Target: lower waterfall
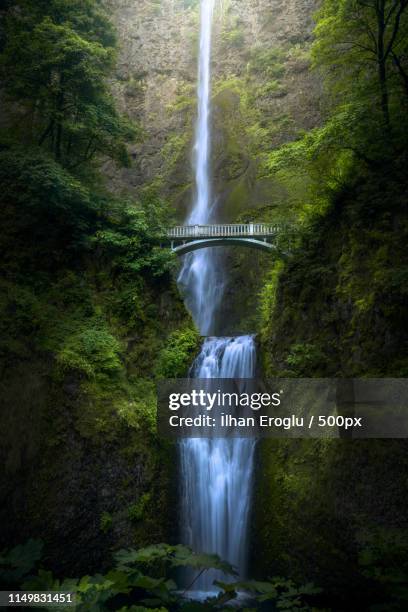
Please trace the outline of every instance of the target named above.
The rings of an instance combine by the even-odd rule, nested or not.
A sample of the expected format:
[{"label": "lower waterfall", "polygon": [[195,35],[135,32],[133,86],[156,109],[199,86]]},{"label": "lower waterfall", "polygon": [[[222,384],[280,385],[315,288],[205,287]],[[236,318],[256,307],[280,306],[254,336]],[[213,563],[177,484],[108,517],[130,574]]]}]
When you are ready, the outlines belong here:
[{"label": "lower waterfall", "polygon": [[[193,438],[184,440],[180,444],[181,468],[181,483],[182,541],[198,552],[216,553],[224,560],[228,561],[237,568],[241,578],[246,574],[248,526],[250,508],[255,440],[243,438]],[[255,375],[256,359],[255,341],[251,335],[233,338],[209,338],[204,342],[201,352],[192,367],[191,376],[198,378],[251,378]],[[207,591],[214,590],[213,580],[225,578],[218,571],[207,572],[194,583],[194,590]]]}]

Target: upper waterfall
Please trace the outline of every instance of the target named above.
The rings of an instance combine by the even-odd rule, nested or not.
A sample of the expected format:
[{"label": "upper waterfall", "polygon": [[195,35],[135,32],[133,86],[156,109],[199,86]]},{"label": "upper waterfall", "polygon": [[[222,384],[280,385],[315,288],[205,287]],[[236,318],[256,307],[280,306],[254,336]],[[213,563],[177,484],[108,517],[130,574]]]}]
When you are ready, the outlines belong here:
[{"label": "upper waterfall", "polygon": [[[199,55],[197,95],[198,99],[197,118],[195,134],[194,155],[195,185],[195,196],[192,209],[187,220],[188,224],[200,224],[210,222],[213,218],[213,195],[211,191],[210,165],[211,143],[210,111],[211,107],[211,57],[213,17],[215,0],[201,0],[201,7],[200,46]],[[186,295],[186,302],[198,327],[203,335],[209,335],[213,332],[215,313],[221,300],[224,286],[218,254],[212,248],[186,255],[178,280]]]},{"label": "upper waterfall", "polygon": [[196,188],[196,201],[188,219],[188,224],[198,224],[208,222],[210,217],[210,203],[211,199],[209,167],[210,149],[210,98],[211,84],[210,80],[211,74],[210,66],[211,60],[212,20],[215,0],[206,0],[202,3],[201,14],[201,25],[197,96],[198,94],[198,114],[196,128],[196,136],[194,148]]}]

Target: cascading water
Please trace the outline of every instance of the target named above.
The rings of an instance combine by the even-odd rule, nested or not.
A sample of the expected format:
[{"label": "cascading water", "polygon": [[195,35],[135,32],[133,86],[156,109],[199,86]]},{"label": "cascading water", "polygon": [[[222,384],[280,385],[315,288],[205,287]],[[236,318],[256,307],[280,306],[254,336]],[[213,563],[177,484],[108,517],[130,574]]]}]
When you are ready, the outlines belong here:
[{"label": "cascading water", "polygon": [[[212,22],[215,0],[201,0],[201,23],[197,94],[198,98],[198,114],[196,128],[194,151],[194,159],[196,190],[196,195],[193,208],[187,220],[187,225],[204,224],[208,223],[213,219],[214,207],[211,203],[211,186],[209,166],[211,148],[210,123],[210,103]],[[222,297],[222,290],[223,284],[217,255],[213,249],[203,249],[186,256],[177,282],[185,289],[187,303],[200,330],[203,335],[210,335],[214,324],[214,315]]]},{"label": "cascading water", "polygon": [[[237,568],[241,577],[245,575],[246,568],[248,523],[250,505],[255,441],[250,439],[204,438],[191,438],[181,441],[182,507],[182,534],[184,543],[199,552],[217,553],[221,558],[228,561]],[[254,340],[250,335],[236,338],[209,338],[205,341],[200,354],[192,367],[192,375],[196,378],[252,378],[255,374],[256,353]],[[210,591],[215,579],[223,579],[221,574],[211,571],[201,576],[194,584],[195,590]]]},{"label": "cascading water", "polygon": [[[182,504],[182,523],[181,528],[183,542],[198,552],[215,553],[237,567],[241,576],[245,575],[246,566],[248,526],[255,441],[249,439],[201,438],[184,439],[180,444]],[[196,197],[187,224],[204,224],[214,221],[209,167],[211,150],[210,125],[211,42],[212,22],[215,0],[201,0],[201,24],[198,93],[198,114],[194,152],[196,187]],[[186,256],[179,277],[179,283],[185,291],[187,303],[202,334],[208,336],[213,328],[216,312],[222,298],[224,284],[216,249],[203,249]],[[252,335],[233,338],[207,338],[198,357],[191,368],[191,376],[197,378],[250,378],[255,376],[256,349]],[[207,572],[194,582],[194,590],[208,591],[214,589],[213,584],[214,579],[223,577],[216,572]]]}]

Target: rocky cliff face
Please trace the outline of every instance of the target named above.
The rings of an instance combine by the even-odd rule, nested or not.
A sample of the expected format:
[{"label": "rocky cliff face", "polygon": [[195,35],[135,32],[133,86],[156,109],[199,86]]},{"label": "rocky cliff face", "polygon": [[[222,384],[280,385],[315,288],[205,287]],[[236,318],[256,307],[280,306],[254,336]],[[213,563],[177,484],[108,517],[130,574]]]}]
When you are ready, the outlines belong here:
[{"label": "rocky cliff face", "polygon": [[[316,0],[261,0],[255,1],[217,0],[214,27],[213,74],[213,112],[214,136],[213,169],[221,216],[231,221],[247,208],[271,203],[269,188],[258,176],[259,159],[264,148],[279,144],[296,136],[298,130],[311,128],[319,123],[319,84],[309,70],[309,50]],[[106,171],[116,189],[126,188],[136,192],[143,186],[154,183],[165,195],[172,198],[181,219],[192,198],[191,149],[196,99],[195,95],[199,13],[199,3],[195,0],[163,0],[159,2],[124,0],[110,2],[118,33],[121,50],[113,89],[123,109],[133,118],[141,123],[144,133],[141,141],[132,149],[133,167],[116,173],[108,165]]]},{"label": "rocky cliff face", "polygon": [[[55,367],[55,356],[33,347],[28,357],[19,363],[12,359],[1,364],[2,428],[0,432],[0,498],[0,548],[12,546],[33,537],[42,539],[46,545],[48,567],[61,575],[78,576],[110,567],[112,550],[132,546],[136,548],[164,541],[177,541],[176,496],[178,491],[174,485],[175,447],[155,435],[155,384],[152,376],[165,362],[159,359],[166,347],[174,348],[179,328],[185,344],[185,331],[190,322],[172,283],[164,278],[159,285],[154,282],[144,287],[145,302],[139,328],[127,329],[128,315],[123,318],[120,329],[129,335],[122,339],[122,371],[118,380],[125,382],[128,395],[121,405],[115,403],[115,391],[108,381],[94,380],[89,387],[84,376],[74,371],[64,378],[59,377]],[[186,353],[179,371],[170,374],[183,377],[195,354]],[[99,317],[107,316],[101,298],[101,285],[98,294]],[[140,418],[140,424],[125,419],[126,410],[132,419]],[[152,401],[150,416],[148,410],[149,394]],[[165,369],[160,376],[171,376]],[[109,292],[119,291],[110,285]],[[111,332],[118,334],[119,325]]]},{"label": "rocky cliff face", "polygon": [[[311,71],[309,54],[313,27],[313,16],[319,0],[217,0],[214,27],[212,74],[213,102],[213,145],[212,164],[214,191],[219,219],[224,221],[249,220],[276,221],[291,214],[285,188],[275,180],[263,178],[263,155],[274,147],[295,138],[300,131],[318,126],[320,119],[320,82]],[[105,171],[115,191],[127,190],[134,198],[146,186],[152,187],[173,203],[176,218],[183,221],[194,196],[194,187],[191,156],[196,108],[197,53],[199,24],[199,0],[139,0],[108,0],[117,27],[121,51],[113,90],[123,109],[143,127],[142,139],[132,148],[133,167],[119,171],[106,163]],[[265,255],[234,249],[225,249],[224,263],[228,270],[227,299],[219,319],[230,321],[229,327],[222,326],[221,332],[255,331],[254,312],[265,265]],[[244,286],[236,280],[248,279]],[[236,286],[240,287],[239,299],[236,293]]]},{"label": "rocky cliff face", "polygon": [[[133,119],[140,123],[143,130],[141,142],[135,145],[131,151],[133,163],[131,168],[116,173],[108,163],[106,170],[116,191],[124,188],[135,194],[143,186],[155,183],[161,188],[166,187],[166,192],[173,187],[175,164],[179,155],[180,141],[184,142],[187,124],[183,107],[177,108],[184,91],[188,90],[188,96],[193,98],[196,65],[194,54],[197,28],[197,12],[186,3],[169,0],[159,2],[126,0],[109,2],[119,38],[120,51],[113,91],[121,107]],[[188,176],[190,163],[186,163],[186,172]]]}]

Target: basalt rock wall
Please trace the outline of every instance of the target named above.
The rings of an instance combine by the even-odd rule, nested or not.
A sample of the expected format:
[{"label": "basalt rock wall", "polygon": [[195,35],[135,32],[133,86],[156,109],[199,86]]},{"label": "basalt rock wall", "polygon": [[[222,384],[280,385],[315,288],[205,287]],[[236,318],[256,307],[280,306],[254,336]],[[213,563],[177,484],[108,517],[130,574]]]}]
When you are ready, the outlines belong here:
[{"label": "basalt rock wall", "polygon": [[[310,50],[317,0],[245,0],[216,0],[213,33],[212,76],[212,161],[213,197],[219,219],[226,222],[255,220],[277,221],[291,212],[284,187],[275,181],[264,177],[263,166],[265,152],[297,137],[300,131],[319,125],[321,84],[318,78],[310,69]],[[141,189],[152,188],[173,203],[176,220],[183,222],[194,198],[194,179],[192,167],[192,153],[196,107],[197,57],[199,27],[199,4],[198,0],[108,1],[118,33],[120,49],[117,71],[111,87],[123,110],[141,124],[142,137],[131,149],[132,167],[118,171],[107,162],[105,172],[113,189],[119,193],[124,190],[136,198]],[[256,303],[267,262],[264,255],[235,248],[225,250],[224,263],[228,280],[223,310],[220,314],[220,333],[254,332]]]}]

